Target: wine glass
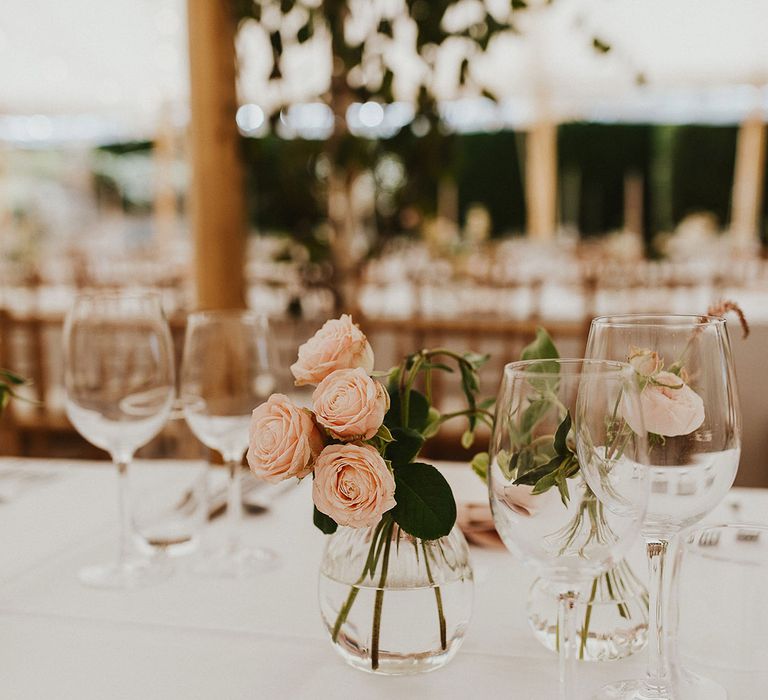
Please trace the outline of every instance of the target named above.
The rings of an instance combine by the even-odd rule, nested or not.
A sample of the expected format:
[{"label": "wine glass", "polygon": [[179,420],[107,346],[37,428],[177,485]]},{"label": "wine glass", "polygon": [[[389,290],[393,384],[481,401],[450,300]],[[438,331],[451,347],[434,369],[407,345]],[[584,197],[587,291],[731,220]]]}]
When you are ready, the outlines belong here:
[{"label": "wine glass", "polygon": [[[741,424],[729,339],[725,319],[692,315],[625,315],[595,318],[592,322],[586,351],[587,357],[630,361],[641,374],[641,405],[648,434],[651,494],[643,527],[650,577],[649,659],[646,678],[606,686],[598,697],[651,700],[687,697],[724,697],[723,689],[715,690],[712,683],[688,674],[678,674],[670,663],[675,651],[667,648],[668,607],[673,606],[676,587],[674,576],[664,577],[666,554],[680,531],[698,522],[718,505],[733,483],[739,463]],[[585,468],[585,477],[594,489],[599,490],[599,475]]]},{"label": "wine glass", "polygon": [[241,481],[242,461],[248,446],[251,414],[254,408],[268,398],[276,386],[273,370],[272,345],[267,322],[264,317],[249,311],[206,311],[189,314],[182,360],[180,393],[185,418],[194,435],[206,446],[220,453],[227,467],[229,478],[226,516],[228,541],[226,548],[215,553],[210,552],[201,569],[204,573],[220,576],[244,576],[273,568],[276,563],[276,554],[269,549],[245,547],[240,540],[240,527],[242,518]]},{"label": "wine glass", "polygon": [[[640,413],[638,386],[635,373],[628,364],[604,361],[559,359],[516,362],[506,365],[497,401],[490,450],[488,477],[489,497],[496,527],[508,550],[533,567],[558,597],[558,627],[562,634],[560,646],[560,698],[577,697],[574,677],[575,651],[574,609],[579,598],[596,577],[618,565],[640,530],[648,495],[645,434]],[[578,465],[586,462],[599,463],[607,485],[599,499],[582,478]],[[632,426],[640,431],[630,428],[626,416],[632,416]]]},{"label": "wine glass", "polygon": [[116,562],[86,567],[79,572],[79,579],[88,586],[122,588],[149,581],[164,575],[159,566],[149,570],[145,559],[132,558],[129,540],[132,528],[128,486],[128,467],[136,450],[158,434],[169,416],[174,398],[174,367],[171,334],[162,310],[159,296],[155,294],[104,293],[77,296],[64,323],[64,360],[65,406],[68,417],[80,434],[93,444],[109,453],[118,473],[118,509],[120,525],[119,547]]}]

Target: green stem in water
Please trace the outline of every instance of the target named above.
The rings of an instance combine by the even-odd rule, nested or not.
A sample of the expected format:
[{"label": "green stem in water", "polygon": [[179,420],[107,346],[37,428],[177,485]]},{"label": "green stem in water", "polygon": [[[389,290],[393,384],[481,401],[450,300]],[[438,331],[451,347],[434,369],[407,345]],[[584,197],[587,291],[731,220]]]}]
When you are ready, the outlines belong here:
[{"label": "green stem in water", "polygon": [[342,626],[348,617],[359,591],[358,585],[361,584],[368,574],[372,578],[381,553],[382,540],[380,536],[387,521],[383,518],[376,527],[373,533],[369,550],[363,570],[355,585],[350,586],[350,591],[346,599],[337,616],[332,633],[332,641],[336,643]]},{"label": "green stem in water", "polygon": [[355,586],[351,586],[348,596],[344,604],[340,610],[334,625],[332,633],[332,642],[337,643],[338,635],[343,624],[347,618],[360,589]]},{"label": "green stem in water", "polygon": [[435,585],[430,566],[427,548],[425,542],[422,540],[422,548],[424,555],[426,570],[429,582],[433,587],[435,595],[436,601],[440,634],[441,648],[444,652],[447,648],[447,636],[446,621],[443,608],[442,597],[440,587]]},{"label": "green stem in water", "polygon": [[380,578],[375,597],[374,610],[372,629],[371,654],[371,664],[372,670],[377,670],[379,665],[379,647],[380,631],[384,592],[384,587],[386,584],[391,543],[392,523],[384,531],[384,536],[386,540],[384,548],[382,567]]},{"label": "green stem in water", "polygon": [[593,581],[589,600],[587,605],[581,633],[581,643],[580,647],[579,658],[583,660],[585,658],[586,646],[591,618],[593,604],[596,596],[599,578],[597,576]]}]

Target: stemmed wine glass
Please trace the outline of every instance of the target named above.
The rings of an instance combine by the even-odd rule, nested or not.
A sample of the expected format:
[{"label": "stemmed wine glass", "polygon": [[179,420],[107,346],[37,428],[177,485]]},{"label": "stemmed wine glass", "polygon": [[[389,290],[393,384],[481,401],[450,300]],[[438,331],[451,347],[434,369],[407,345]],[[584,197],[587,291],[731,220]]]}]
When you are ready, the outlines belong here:
[{"label": "stemmed wine glass", "polygon": [[240,527],[243,511],[241,497],[241,464],[248,445],[251,412],[272,393],[276,385],[273,369],[272,345],[267,322],[264,317],[249,311],[198,311],[189,315],[182,359],[180,393],[185,418],[191,430],[203,444],[221,454],[229,473],[227,508],[228,541],[225,549],[209,554],[201,568],[204,573],[222,576],[241,576],[260,572],[274,567],[277,555],[269,549],[245,547],[240,540]]},{"label": "stemmed wine glass", "polygon": [[159,567],[147,568],[148,560],[131,557],[131,516],[128,492],[128,467],[136,450],[159,433],[169,416],[174,398],[174,367],[172,341],[168,325],[163,313],[159,296],[151,293],[80,294],[75,300],[64,323],[64,358],[65,406],[68,417],[80,434],[93,444],[109,453],[118,473],[118,508],[120,527],[119,548],[115,563],[86,567],[79,572],[80,581],[89,586],[122,588],[155,579],[165,574]]},{"label": "stemmed wine glass", "polygon": [[[508,550],[533,567],[558,596],[558,628],[560,632],[560,698],[577,698],[574,675],[576,633],[574,629],[574,609],[580,596],[595,578],[619,563],[639,532],[648,496],[645,435],[640,414],[638,386],[635,373],[628,364],[604,361],[559,359],[516,362],[506,365],[497,400],[488,471],[489,497],[496,527]],[[580,463],[599,463],[609,485],[598,498],[583,480],[579,470]],[[638,432],[630,428],[626,416],[632,416],[632,425]]]},{"label": "stemmed wine glass", "polygon": [[[724,318],[688,315],[625,315],[595,318],[592,322],[586,351],[587,357],[629,361],[638,369],[642,389],[640,399],[648,437],[651,493],[643,528],[650,573],[649,661],[646,678],[606,686],[598,697],[651,700],[687,697],[724,697],[724,691],[711,682],[686,674],[678,674],[670,663],[675,651],[667,648],[668,610],[674,606],[675,581],[664,575],[666,555],[679,532],[699,521],[717,506],[733,484],[739,462],[741,425],[729,339]],[[585,477],[592,487],[600,491],[599,474],[586,468]]]}]

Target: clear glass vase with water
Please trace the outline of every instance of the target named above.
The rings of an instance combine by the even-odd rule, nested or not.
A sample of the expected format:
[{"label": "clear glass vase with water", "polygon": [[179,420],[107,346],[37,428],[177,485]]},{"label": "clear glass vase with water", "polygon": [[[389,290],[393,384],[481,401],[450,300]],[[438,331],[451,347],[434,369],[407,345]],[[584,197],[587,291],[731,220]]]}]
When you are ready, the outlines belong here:
[{"label": "clear glass vase with water", "polygon": [[392,522],[383,521],[373,528],[341,528],[328,540],[321,565],[319,580],[319,599],[322,617],[335,649],[352,666],[370,672],[393,675],[412,674],[436,669],[448,662],[457,652],[462,642],[471,614],[473,599],[473,577],[467,544],[460,530],[454,528],[448,536],[435,540],[420,540],[408,535]]},{"label": "clear glass vase with water", "polygon": [[[625,559],[615,567],[595,578],[576,607],[575,622],[577,659],[589,661],[603,661],[624,658],[644,648],[647,642],[648,624],[648,591]],[[558,651],[560,640],[556,599],[544,580],[537,578],[530,588],[527,607],[529,624],[536,638],[546,647],[553,651]]]}]

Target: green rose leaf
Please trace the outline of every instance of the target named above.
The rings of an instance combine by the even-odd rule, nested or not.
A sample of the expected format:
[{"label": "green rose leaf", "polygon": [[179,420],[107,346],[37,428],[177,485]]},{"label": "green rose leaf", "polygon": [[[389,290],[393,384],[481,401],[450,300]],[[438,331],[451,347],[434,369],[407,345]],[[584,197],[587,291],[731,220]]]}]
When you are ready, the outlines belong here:
[{"label": "green rose leaf", "polygon": [[571,428],[572,422],[569,410],[565,417],[558,427],[554,440],[554,448],[557,454],[563,456],[571,454],[571,452],[567,445],[567,437]]},{"label": "green rose leaf", "polygon": [[433,407],[430,407],[428,414],[428,421],[426,426],[422,432],[423,437],[426,440],[436,435],[440,430],[442,424],[441,415],[439,411]]},{"label": "green rose leaf", "polygon": [[379,438],[386,443],[391,443],[394,439],[393,435],[387,427],[387,426],[382,424],[379,428],[375,436]]},{"label": "green rose leaf", "polygon": [[520,431],[522,439],[526,443],[530,441],[531,433],[536,424],[542,419],[552,405],[550,401],[545,399],[538,399],[532,401],[523,413],[520,423]]},{"label": "green rose leaf", "polygon": [[314,506],[313,515],[313,524],[325,534],[332,534],[337,530],[338,526],[336,522],[329,516],[321,512]]},{"label": "green rose leaf", "polygon": [[396,427],[391,430],[393,441],[387,444],[384,455],[385,459],[389,460],[395,465],[406,465],[417,456],[425,441],[423,435],[417,431],[407,428],[402,428]]},{"label": "green rose leaf", "polygon": [[555,359],[559,358],[559,354],[549,333],[543,327],[537,327],[535,340],[523,349],[521,356],[521,360],[551,359]]},{"label": "green rose leaf", "polygon": [[433,466],[417,462],[394,469],[396,487],[395,494],[396,505],[391,512],[395,521],[404,531],[417,538],[428,540],[434,540],[449,534],[456,520],[456,504],[450,486],[441,473]]},{"label": "green rose leaf", "polygon": [[9,370],[0,369],[0,380],[8,383],[14,385],[24,385],[27,380],[19,375]]},{"label": "green rose leaf", "polygon": [[400,397],[399,393],[396,388],[390,387],[390,407],[384,419],[384,424],[391,430],[400,427],[406,427],[420,432],[427,426],[430,405],[425,396],[416,390],[410,390],[408,425],[404,426],[402,424]]},{"label": "green rose leaf", "polygon": [[463,358],[472,365],[474,369],[477,369],[487,362],[490,357],[490,354],[481,354],[473,352],[463,352]]},{"label": "green rose leaf", "polygon": [[486,452],[481,452],[474,456],[470,464],[474,472],[485,482],[487,482],[487,478],[489,463],[489,454]]},{"label": "green rose leaf", "polygon": [[514,480],[514,485],[537,485],[543,478],[548,476],[559,468],[563,460],[561,456],[556,456],[548,462],[543,465],[523,471],[518,468],[518,478]]}]

